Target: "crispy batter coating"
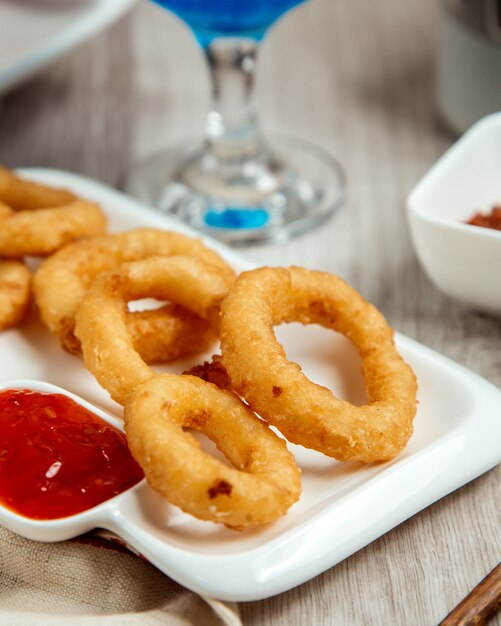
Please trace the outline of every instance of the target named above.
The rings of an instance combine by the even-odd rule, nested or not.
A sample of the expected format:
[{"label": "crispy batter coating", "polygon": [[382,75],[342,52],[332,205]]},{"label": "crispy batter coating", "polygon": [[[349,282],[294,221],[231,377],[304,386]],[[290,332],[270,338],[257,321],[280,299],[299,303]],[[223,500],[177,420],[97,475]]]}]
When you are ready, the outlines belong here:
[{"label": "crispy batter coating", "polygon": [[[127,328],[132,340],[134,347],[146,363],[152,364],[159,363],[167,363],[186,356],[199,353],[208,350],[214,343],[216,338],[209,322],[184,307],[174,304],[166,304],[158,309],[139,311],[133,313],[127,312],[126,317]],[[78,349],[80,352],[80,345],[78,341]]]},{"label": "crispy batter coating", "polygon": [[4,217],[6,217],[13,214],[14,210],[9,206],[3,202],[1,200],[0,203],[0,220]]},{"label": "crispy batter coating", "polygon": [[[196,517],[240,529],[251,525],[268,523],[283,515],[299,497],[301,491],[300,472],[283,440],[274,434],[238,397],[196,377],[162,374],[138,386],[127,401],[124,413],[125,427],[131,452],[144,471],[148,483],[170,502]],[[229,467],[203,451],[195,437],[186,428],[198,430],[212,440],[234,467]]]},{"label": "crispy batter coating", "polygon": [[[315,449],[340,460],[358,460],[366,463],[391,459],[404,448],[413,432],[413,420],[416,410],[417,383],[414,373],[397,352],[393,340],[393,332],[380,312],[337,276],[297,267],[283,268],[269,268],[263,267],[240,275],[221,307],[220,334],[223,364],[229,375],[234,388],[258,414],[275,426],[292,442]],[[330,390],[312,382],[302,372],[300,366],[287,360],[284,350],[274,335],[273,325],[294,321],[307,324],[315,323],[342,333],[356,346],[362,358],[362,370],[369,402],[367,406],[355,406],[334,396]]]},{"label": "crispy batter coating", "polygon": [[0,167],[0,255],[9,258],[18,258],[25,255],[44,256],[52,253],[64,245],[81,237],[102,234],[106,228],[106,219],[99,206],[76,197],[68,191],[56,189],[21,179],[8,170]]},{"label": "crispy batter coating", "polygon": [[123,265],[117,272],[101,275],[88,291],[78,309],[76,316],[75,334],[80,341],[85,365],[117,403],[123,404],[136,386],[156,375],[135,349],[126,324],[127,302],[145,297],[171,301],[184,307],[210,322],[212,328],[217,332],[220,304],[228,289],[228,275],[224,270],[193,257],[172,256],[168,257],[153,257]]},{"label": "crispy batter coating", "polygon": [[15,326],[21,322],[28,307],[31,291],[31,273],[24,263],[20,261],[12,261],[0,260],[0,331],[10,327]]},{"label": "crispy batter coating", "polygon": [[203,380],[211,383],[224,390],[233,391],[232,384],[227,372],[222,363],[220,355],[213,355],[211,360],[195,366],[184,372],[182,374],[195,376]]},{"label": "crispy batter coating", "polygon": [[[215,252],[206,247],[201,241],[177,233],[153,229],[136,229],[127,232],[88,239],[70,244],[43,262],[35,274],[34,287],[35,298],[43,321],[50,331],[56,335],[65,349],[72,353],[80,353],[80,343],[74,333],[76,311],[89,287],[100,274],[117,270],[122,264],[155,256],[183,255],[197,258],[221,268],[225,275],[228,287],[236,276],[223,259]],[[197,350],[187,337],[199,337],[198,351],[206,350],[213,339],[208,322],[182,308],[169,306],[151,312],[129,314],[127,322],[137,349],[147,362],[165,362]]]},{"label": "crispy batter coating", "polygon": [[67,190],[54,188],[27,180],[20,178],[6,168],[0,166],[0,201],[11,207],[16,211],[31,211],[43,208],[55,207],[70,203],[76,199],[75,195]]},{"label": "crispy batter coating", "polygon": [[25,255],[40,256],[45,256],[52,253],[68,243],[82,237],[100,234],[106,230],[106,219],[100,208],[95,204],[81,200],[75,200],[62,206],[31,211],[14,212],[10,215],[1,218],[0,242],[0,254],[5,257],[14,258]]}]

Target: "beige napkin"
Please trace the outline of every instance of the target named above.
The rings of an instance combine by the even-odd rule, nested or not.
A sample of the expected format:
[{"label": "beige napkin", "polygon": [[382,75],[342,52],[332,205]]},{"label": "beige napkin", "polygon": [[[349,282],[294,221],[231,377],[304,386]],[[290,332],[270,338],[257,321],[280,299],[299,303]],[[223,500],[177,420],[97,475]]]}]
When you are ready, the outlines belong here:
[{"label": "beige napkin", "polygon": [[202,598],[178,585],[149,564],[125,551],[117,551],[108,541],[96,540],[96,545],[71,542],[48,544],[33,542],[20,537],[0,527],[0,625],[5,626],[140,626],[160,625],[177,626],[242,626],[236,604]]}]

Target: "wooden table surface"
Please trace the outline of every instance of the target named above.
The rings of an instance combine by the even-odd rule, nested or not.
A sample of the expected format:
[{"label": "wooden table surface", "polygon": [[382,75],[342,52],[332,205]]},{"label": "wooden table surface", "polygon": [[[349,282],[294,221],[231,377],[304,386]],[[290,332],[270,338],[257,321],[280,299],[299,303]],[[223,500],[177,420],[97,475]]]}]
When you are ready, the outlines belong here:
[{"label": "wooden table surface", "polygon": [[[244,254],[260,264],[300,264],[341,274],[381,309],[394,327],[501,386],[501,320],[467,310],[438,293],[417,264],[405,223],[404,198],[413,185],[453,140],[436,123],[433,100],[433,81],[438,3],[432,0],[387,2],[317,0],[299,7],[277,25],[263,45],[258,83],[263,126],[313,140],[336,154],[345,167],[349,182],[349,201],[325,227],[286,245],[247,249]],[[144,1],[130,16],[4,98],[0,118],[0,162],[12,166],[43,166],[71,170],[113,184],[133,160],[184,136],[201,132],[208,100],[208,81],[201,55],[186,28],[170,14]],[[426,509],[342,563],[300,587],[271,599],[240,605],[244,626],[408,625],[434,625],[501,560],[499,467]],[[501,624],[500,616],[491,623]]]}]

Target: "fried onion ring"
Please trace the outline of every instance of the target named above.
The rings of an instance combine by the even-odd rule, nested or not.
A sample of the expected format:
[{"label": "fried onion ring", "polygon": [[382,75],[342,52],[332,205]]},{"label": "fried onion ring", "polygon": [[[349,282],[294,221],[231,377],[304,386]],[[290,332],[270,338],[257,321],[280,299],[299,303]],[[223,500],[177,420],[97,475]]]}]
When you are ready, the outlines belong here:
[{"label": "fried onion ring", "polygon": [[81,237],[102,234],[106,228],[106,219],[102,211],[96,204],[82,200],[68,191],[49,187],[19,178],[7,169],[0,167],[0,255],[10,258],[18,258],[25,255],[44,256],[52,253],[64,245]]},{"label": "fried onion ring", "polygon": [[[138,386],[127,402],[124,413],[125,428],[131,453],[142,468],[151,487],[176,506],[198,518],[221,523],[239,529],[251,525],[268,523],[283,515],[299,497],[301,489],[300,472],[284,441],[272,432],[238,397],[196,377],[162,374]],[[192,428],[203,433],[213,441],[235,468],[229,467],[203,451],[195,438],[183,428]]]},{"label": "fried onion ring", "polygon": [[6,204],[1,201],[0,202],[0,220],[4,217],[11,216],[14,211]]},{"label": "fried onion ring", "polygon": [[184,307],[210,322],[212,328],[217,331],[220,303],[228,291],[228,277],[225,270],[192,257],[173,256],[169,257],[153,257],[121,266],[117,272],[101,275],[92,285],[79,307],[76,316],[75,335],[80,339],[85,366],[118,403],[123,405],[130,394],[138,384],[157,375],[145,362],[134,348],[126,323],[127,302],[145,297],[171,301]]},{"label": "fried onion ring", "polygon": [[76,199],[76,196],[67,190],[50,187],[31,181],[20,178],[4,167],[0,167],[0,201],[11,207],[16,211],[32,211],[37,209],[55,207],[70,203]]},{"label": "fried onion ring", "polygon": [[0,331],[10,327],[15,326],[21,322],[28,307],[31,291],[31,273],[24,263],[17,261],[8,261],[0,260]]},{"label": "fried onion ring", "polygon": [[66,244],[79,238],[104,233],[106,226],[106,219],[100,208],[95,204],[78,199],[57,207],[39,209],[30,211],[13,212],[0,218],[0,254],[5,257],[14,258],[26,255],[43,256],[50,254]]},{"label": "fried onion ring", "polygon": [[185,308],[175,304],[166,304],[158,309],[139,311],[132,313],[126,312],[126,322],[134,347],[146,363],[167,363],[186,356],[202,352],[210,348],[215,343],[215,335],[208,321],[203,319]]},{"label": "fried onion ring", "polygon": [[[404,448],[413,432],[413,420],[416,410],[417,385],[414,373],[397,352],[393,340],[393,332],[380,312],[339,277],[298,267],[270,268],[265,267],[241,274],[221,306],[220,338],[223,364],[229,375],[234,388],[258,414],[275,426],[292,442],[320,451],[339,460],[358,460],[366,463],[391,459]],[[273,325],[294,321],[306,324],[316,323],[344,334],[356,347],[362,358],[362,371],[369,403],[365,406],[355,406],[334,396],[330,390],[312,382],[304,375],[298,365],[287,360],[284,350],[274,335]]]},{"label": "fried onion ring", "polygon": [[[212,265],[219,266],[226,276],[228,288],[235,278],[234,273],[221,257],[198,240],[177,233],[151,229],[135,229],[127,232],[83,240],[67,246],[42,263],[35,275],[34,284],[35,297],[43,321],[50,331],[58,336],[62,346],[69,352],[79,354],[81,345],[74,333],[75,313],[87,290],[98,275],[118,269],[122,263],[140,260],[153,256],[183,255],[196,257]],[[132,314],[129,323],[132,335],[138,340],[134,343],[147,362],[168,361],[175,357],[192,352],[191,344],[185,340],[189,335],[201,337],[205,334],[207,341],[200,341],[200,349],[207,348],[210,337],[208,324],[193,315],[186,316],[178,307],[170,307],[142,314]],[[148,348],[143,348],[144,338],[156,336],[151,342],[155,354],[153,358]],[[177,354],[173,357],[171,353],[173,345],[177,345]],[[162,325],[162,335],[155,332]],[[167,332],[167,325],[171,326],[173,332]]]}]

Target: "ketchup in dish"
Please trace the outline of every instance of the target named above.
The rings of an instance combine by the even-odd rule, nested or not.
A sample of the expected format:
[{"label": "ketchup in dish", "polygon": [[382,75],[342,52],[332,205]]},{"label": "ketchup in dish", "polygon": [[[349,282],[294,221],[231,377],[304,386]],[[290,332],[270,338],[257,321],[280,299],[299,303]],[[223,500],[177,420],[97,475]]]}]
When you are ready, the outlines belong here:
[{"label": "ketchup in dish", "polygon": [[65,395],[44,393],[27,390],[12,389],[0,392],[0,504],[23,516],[39,520],[57,519],[81,512],[109,499],[136,484],[143,478],[143,473],[130,454],[124,434]]},{"label": "ketchup in dish", "polygon": [[491,212],[484,214],[479,212],[473,215],[466,223],[472,225],[488,228],[496,230],[501,231],[501,205],[492,208]]}]

